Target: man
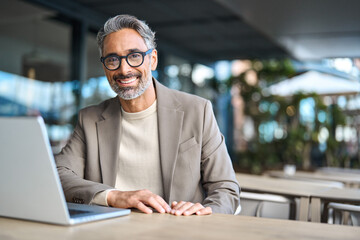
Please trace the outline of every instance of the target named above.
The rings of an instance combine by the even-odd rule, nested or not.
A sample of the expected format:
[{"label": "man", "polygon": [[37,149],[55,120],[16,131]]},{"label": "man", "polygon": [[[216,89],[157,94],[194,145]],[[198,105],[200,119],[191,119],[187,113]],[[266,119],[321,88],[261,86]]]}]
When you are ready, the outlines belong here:
[{"label": "man", "polygon": [[213,212],[233,214],[239,203],[239,187],[225,146],[224,139],[219,131],[210,102],[199,97],[166,88],[152,77],[151,71],[156,69],[158,58],[154,39],[155,35],[145,23],[132,16],[126,15],[119,15],[108,20],[97,36],[101,59],[105,73],[110,85],[118,96],[80,111],[78,122],[70,139],[56,159],[57,166],[67,201],[71,202],[103,205],[122,208],[136,208],[146,213],[152,213],[153,209],[161,213],[168,213],[176,215],[205,215]]}]

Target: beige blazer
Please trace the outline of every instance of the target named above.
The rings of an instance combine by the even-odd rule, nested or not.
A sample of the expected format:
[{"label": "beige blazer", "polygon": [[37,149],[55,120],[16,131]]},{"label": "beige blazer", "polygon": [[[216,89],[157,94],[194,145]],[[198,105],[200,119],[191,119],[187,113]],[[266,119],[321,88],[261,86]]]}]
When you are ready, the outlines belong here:
[{"label": "beige blazer", "polygon": [[[161,166],[164,194],[164,199],[169,203],[182,200],[201,203],[212,208],[213,212],[233,214],[239,204],[240,189],[225,145],[224,138],[218,128],[210,102],[199,97],[167,88],[154,80],[157,97],[157,107]],[[55,158],[67,202],[90,203],[95,194],[106,189],[114,188],[119,154],[119,141],[121,134],[121,112],[119,98],[115,97],[97,105],[88,107],[80,111],[78,121],[73,133],[67,144]]]}]

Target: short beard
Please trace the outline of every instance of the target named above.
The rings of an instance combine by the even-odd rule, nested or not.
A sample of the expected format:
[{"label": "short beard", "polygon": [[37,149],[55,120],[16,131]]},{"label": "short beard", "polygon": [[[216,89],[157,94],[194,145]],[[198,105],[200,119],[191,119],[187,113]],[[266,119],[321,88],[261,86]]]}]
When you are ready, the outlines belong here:
[{"label": "short beard", "polygon": [[131,100],[137,98],[143,94],[148,88],[151,84],[151,79],[143,79],[141,74],[137,75],[136,75],[139,79],[139,83],[138,85],[134,87],[130,87],[120,88],[116,81],[116,79],[118,79],[130,77],[135,76],[132,74],[130,74],[125,76],[121,75],[114,75],[113,80],[110,85],[113,91],[121,98],[125,100]]}]

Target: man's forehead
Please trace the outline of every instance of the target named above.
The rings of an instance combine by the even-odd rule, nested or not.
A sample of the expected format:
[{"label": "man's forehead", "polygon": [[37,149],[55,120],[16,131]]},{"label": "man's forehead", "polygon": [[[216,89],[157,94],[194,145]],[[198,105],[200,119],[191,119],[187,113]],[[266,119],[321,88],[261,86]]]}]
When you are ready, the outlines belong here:
[{"label": "man's forehead", "polygon": [[109,41],[114,40],[124,42],[129,42],[136,41],[140,42],[145,43],[144,39],[142,37],[137,31],[133,29],[125,28],[111,33],[105,37],[105,41],[107,40]]}]

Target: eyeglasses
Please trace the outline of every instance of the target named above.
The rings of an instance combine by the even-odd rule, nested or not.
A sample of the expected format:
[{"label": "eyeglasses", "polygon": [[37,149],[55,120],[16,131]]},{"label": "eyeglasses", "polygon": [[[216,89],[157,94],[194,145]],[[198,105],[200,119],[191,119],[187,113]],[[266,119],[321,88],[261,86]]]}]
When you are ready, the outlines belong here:
[{"label": "eyeglasses", "polygon": [[118,69],[121,65],[121,61],[124,57],[129,66],[134,67],[138,67],[142,65],[144,61],[144,57],[150,53],[151,53],[153,49],[149,49],[148,51],[144,52],[132,52],[125,56],[111,55],[110,55],[106,57],[101,57],[100,60],[108,70],[113,71]]}]

